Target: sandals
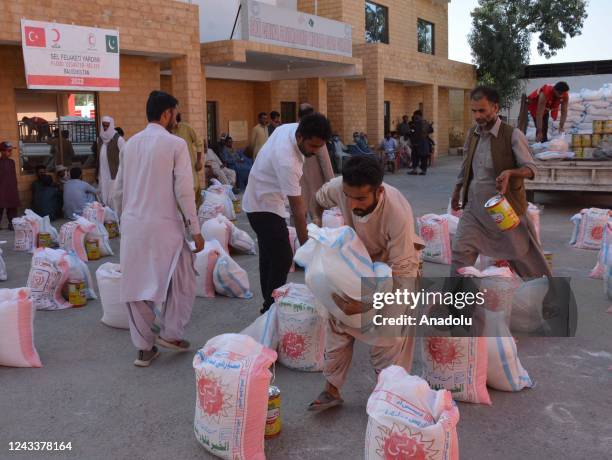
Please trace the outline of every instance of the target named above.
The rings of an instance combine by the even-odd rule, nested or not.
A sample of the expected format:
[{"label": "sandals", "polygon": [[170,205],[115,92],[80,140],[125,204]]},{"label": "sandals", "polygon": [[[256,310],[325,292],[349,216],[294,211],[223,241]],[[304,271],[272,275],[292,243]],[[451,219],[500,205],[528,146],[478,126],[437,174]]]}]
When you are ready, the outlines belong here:
[{"label": "sandals", "polygon": [[335,397],[327,391],[322,391],[319,395],[308,407],[308,411],[321,411],[329,409],[343,404],[344,400],[341,398],[337,398]]},{"label": "sandals", "polygon": [[172,341],[164,339],[161,337],[156,337],[155,343],[165,348],[170,349],[176,351],[188,351],[190,347],[190,343],[186,340],[178,340]]}]

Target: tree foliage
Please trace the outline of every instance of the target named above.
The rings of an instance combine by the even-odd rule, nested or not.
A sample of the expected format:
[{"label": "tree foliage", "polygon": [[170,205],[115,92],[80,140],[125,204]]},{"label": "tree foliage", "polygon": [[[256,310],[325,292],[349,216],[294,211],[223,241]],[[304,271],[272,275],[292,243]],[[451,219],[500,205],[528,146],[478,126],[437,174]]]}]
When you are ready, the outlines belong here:
[{"label": "tree foliage", "polygon": [[548,58],[555,55],[557,51],[565,47],[567,37],[573,37],[580,34],[586,17],[586,0],[479,0],[479,5],[472,13],[472,30],[468,38],[477,69],[480,83],[494,86],[499,90],[503,107],[509,106],[512,100],[518,96],[522,89],[520,79],[529,60],[531,37],[536,35],[538,52]]}]

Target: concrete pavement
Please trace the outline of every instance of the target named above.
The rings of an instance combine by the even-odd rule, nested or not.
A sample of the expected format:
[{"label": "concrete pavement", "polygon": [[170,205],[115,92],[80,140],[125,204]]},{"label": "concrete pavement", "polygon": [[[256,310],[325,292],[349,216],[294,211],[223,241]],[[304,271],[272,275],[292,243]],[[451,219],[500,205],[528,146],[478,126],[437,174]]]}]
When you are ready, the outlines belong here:
[{"label": "concrete pavement", "polygon": [[[196,441],[192,429],[195,405],[194,373],[191,364],[193,353],[179,354],[167,351],[147,370],[132,366],[135,353],[127,331],[109,328],[99,322],[102,315],[100,301],[90,301],[85,308],[35,314],[35,342],[44,365],[43,369],[17,369],[0,367],[0,459],[44,458],[97,459],[212,459]],[[490,390],[493,406],[458,403],[461,416],[458,427],[461,459],[535,459],[548,458],[607,459],[612,451],[612,384],[612,315],[605,313],[611,302],[604,297],[602,281],[587,278],[598,252],[570,248],[567,243],[572,230],[569,217],[585,206],[612,207],[610,196],[575,193],[536,193],[536,202],[545,206],[542,216],[542,236],[545,248],[554,252],[556,274],[571,276],[579,308],[578,338],[524,338],[518,344],[520,359],[537,386],[516,394]],[[276,383],[282,390],[283,431],[279,437],[266,442],[266,454],[269,459],[363,459],[365,429],[367,424],[366,401],[377,381],[368,360],[367,347],[358,344],[344,394],[345,406],[318,415],[305,411],[307,404],[320,392],[324,379],[319,373],[299,373],[276,365]],[[235,258],[248,272],[255,297],[249,300],[223,298],[197,299],[186,338],[199,347],[216,334],[239,331],[256,319],[261,303],[258,281],[257,257],[242,255]],[[427,176],[406,176],[405,171],[386,177],[387,182],[399,188],[408,198],[416,215],[445,212],[460,158],[441,158]],[[0,288],[25,286],[32,256],[12,251],[12,233],[2,229],[0,239],[9,241],[3,247],[10,280],[0,283]],[[8,441],[72,441],[73,450],[68,453],[20,453],[8,451]],[[425,275],[447,275],[448,266],[425,263]],[[118,260],[117,256],[88,264],[95,279],[95,270],[101,263]],[[303,272],[290,274],[290,281],[303,282]],[[243,213],[237,224],[252,233]],[[118,252],[118,240],[113,240],[113,247]]]}]

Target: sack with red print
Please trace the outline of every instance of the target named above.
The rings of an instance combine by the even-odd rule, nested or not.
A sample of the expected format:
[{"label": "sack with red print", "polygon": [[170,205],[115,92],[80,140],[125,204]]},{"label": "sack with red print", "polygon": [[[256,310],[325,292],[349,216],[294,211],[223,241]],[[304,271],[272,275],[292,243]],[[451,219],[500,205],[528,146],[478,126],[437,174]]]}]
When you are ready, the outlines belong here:
[{"label": "sack with red print", "polygon": [[600,279],[604,279],[604,276],[607,272],[607,267],[612,265],[612,218],[605,224],[602,242],[602,245],[597,257],[597,261],[595,266],[591,271],[589,275],[591,278]]},{"label": "sack with red print", "polygon": [[91,222],[98,223],[104,225],[105,219],[105,207],[101,203],[97,202],[91,202],[86,205],[82,213],[82,217],[83,217]]},{"label": "sack with red print", "polygon": [[427,214],[417,219],[418,234],[425,242],[426,246],[423,251],[423,257],[425,261],[444,264],[451,264],[451,247],[448,220],[444,215]]},{"label": "sack with red print", "polygon": [[19,367],[43,367],[34,344],[33,325],[34,311],[29,290],[24,288],[16,289],[0,289],[0,366]]},{"label": "sack with red print", "polygon": [[602,244],[604,229],[610,218],[610,211],[606,209],[591,208],[589,209],[583,209],[577,214],[570,219],[574,224],[574,231],[570,240],[570,244],[576,248],[585,249],[600,249]]},{"label": "sack with red print", "polygon": [[59,242],[60,248],[68,252],[74,251],[79,258],[84,262],[88,262],[87,252],[85,246],[85,240],[88,233],[93,232],[96,227],[94,223],[82,217],[78,217],[76,220],[65,223],[60,229]]},{"label": "sack with red print", "polygon": [[210,298],[215,297],[215,288],[213,278],[213,272],[218,259],[223,252],[223,251],[219,242],[215,240],[211,241],[207,241],[203,250],[196,254],[196,258],[194,266],[198,274],[196,278],[196,296],[201,297]]},{"label": "sack with red print", "polygon": [[217,203],[204,202],[199,208],[198,213],[199,225],[202,226],[204,222],[217,216],[223,214],[225,208],[223,204]]},{"label": "sack with red print", "polygon": [[211,185],[208,189],[204,191],[204,203],[208,203],[212,205],[219,204],[223,206],[223,213],[229,220],[235,220],[236,216],[233,205],[233,199],[235,199],[235,195],[231,192],[231,186],[229,189],[222,185]]},{"label": "sack with red print", "polygon": [[14,228],[15,235],[14,244],[14,250],[22,252],[32,252],[36,249],[38,241],[38,235],[40,230],[38,221],[31,219],[27,217],[18,217],[12,219],[12,224]]},{"label": "sack with red print", "polygon": [[486,337],[423,337],[415,341],[416,350],[415,357],[421,360],[420,365],[421,375],[430,385],[434,389],[445,389],[451,392],[453,399],[466,402],[486,404],[490,405],[491,401],[486,387],[487,379],[487,363],[488,353]]},{"label": "sack with red print", "polygon": [[67,259],[67,255],[65,251],[48,248],[38,248],[34,253],[27,282],[27,287],[30,288],[32,303],[37,310],[58,310],[72,307],[71,304],[62,297],[62,288],[67,281],[70,267]]},{"label": "sack with red print", "polygon": [[193,360],[196,380],[196,397],[194,427],[195,436],[205,449],[214,455],[227,460],[265,460],[264,437],[268,406],[268,390],[272,375],[269,368],[278,356],[275,351],[265,347],[250,337],[239,334],[222,334],[211,339],[197,352]]},{"label": "sack with red print", "polygon": [[289,368],[304,371],[318,372],[323,369],[325,343],[326,315],[317,307],[315,298],[308,287],[302,284],[289,283],[273,291],[273,295],[277,309],[278,361]]},{"label": "sack with red print", "polygon": [[458,437],[456,427],[459,420],[459,411],[448,390],[432,390],[426,381],[417,376],[410,375],[400,366],[392,365],[383,370],[379,375],[377,385],[368,399],[367,407],[368,421],[365,444],[365,460],[416,459],[430,459],[459,460]]}]

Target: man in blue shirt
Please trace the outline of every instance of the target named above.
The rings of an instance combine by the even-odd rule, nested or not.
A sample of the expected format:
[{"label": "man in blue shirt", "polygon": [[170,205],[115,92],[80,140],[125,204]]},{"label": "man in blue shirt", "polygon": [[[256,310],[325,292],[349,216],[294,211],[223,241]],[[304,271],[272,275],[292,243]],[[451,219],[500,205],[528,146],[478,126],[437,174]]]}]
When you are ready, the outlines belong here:
[{"label": "man in blue shirt", "polygon": [[85,206],[89,203],[96,200],[98,192],[95,188],[85,181],[81,180],[82,174],[81,168],[75,167],[70,170],[70,180],[67,181],[64,186],[64,216],[69,219],[73,219],[75,214],[77,215],[81,215]]}]

